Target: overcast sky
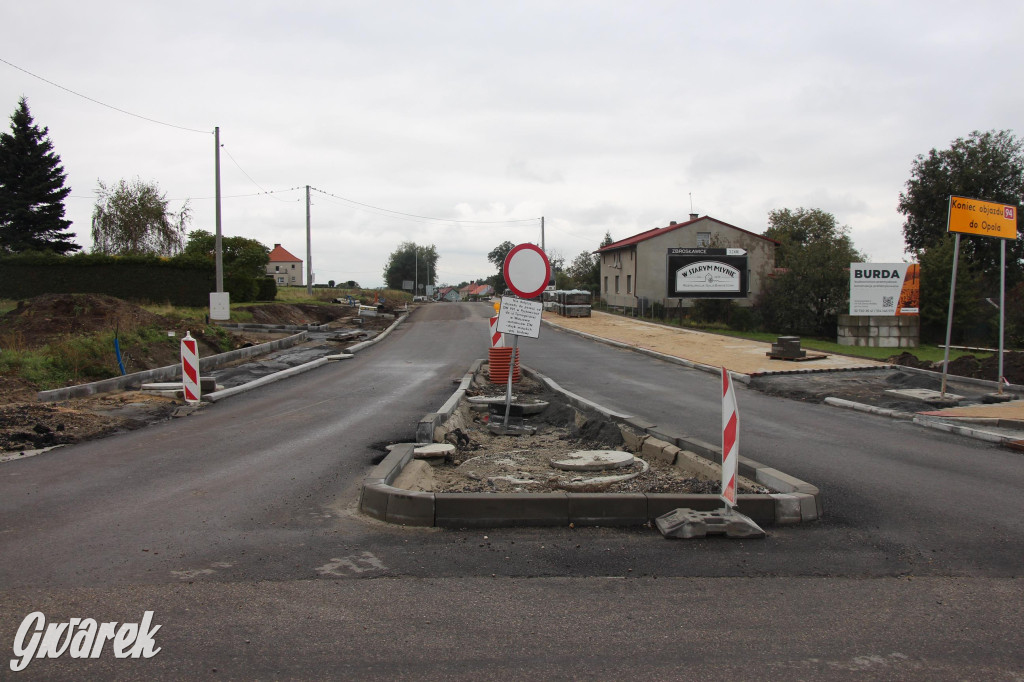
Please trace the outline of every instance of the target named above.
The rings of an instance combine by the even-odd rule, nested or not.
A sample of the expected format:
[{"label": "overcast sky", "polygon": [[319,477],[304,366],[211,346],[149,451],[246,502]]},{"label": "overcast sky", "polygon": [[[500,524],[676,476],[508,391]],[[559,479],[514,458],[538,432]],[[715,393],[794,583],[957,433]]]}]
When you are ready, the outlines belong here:
[{"label": "overcast sky", "polygon": [[[1024,110],[1022,75],[1024,2],[701,2],[637,0],[609,2],[373,1],[122,2],[38,1],[5,4],[0,23],[0,59],[86,97],[82,98],[0,61],[0,120],[5,131],[20,96],[26,96],[37,126],[45,126],[68,174],[67,215],[82,247],[91,248],[90,220],[97,183],[137,178],[160,185],[176,211],[190,198],[196,228],[215,230],[213,127],[220,126],[224,234],[279,244],[306,261],[305,185],[312,185],[312,263],[317,282],[353,280],[378,287],[388,255],[404,240],[438,247],[440,283],[457,283],[494,274],[485,254],[503,241],[540,243],[543,215],[547,250],[567,259],[596,248],[607,231],[616,240],[687,217],[692,210],[761,234],[771,209],[821,208],[851,228],[854,245],[876,263],[906,259],[897,204],[915,157],[977,130],[1018,130]],[[423,220],[362,207],[352,202],[441,220]]]}]

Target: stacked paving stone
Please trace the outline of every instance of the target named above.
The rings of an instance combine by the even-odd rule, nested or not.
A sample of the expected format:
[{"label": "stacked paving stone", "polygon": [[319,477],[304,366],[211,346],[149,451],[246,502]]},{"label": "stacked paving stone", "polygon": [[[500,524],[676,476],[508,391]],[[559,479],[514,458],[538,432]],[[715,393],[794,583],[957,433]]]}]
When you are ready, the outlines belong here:
[{"label": "stacked paving stone", "polygon": [[544,310],[552,312],[565,317],[591,317],[591,292],[583,290],[557,290],[555,291],[546,291],[543,298]]},{"label": "stacked paving stone", "polygon": [[768,354],[771,358],[790,359],[801,359],[806,357],[806,352],[801,349],[800,344],[800,338],[796,336],[779,336],[776,343],[772,344],[771,350]]}]

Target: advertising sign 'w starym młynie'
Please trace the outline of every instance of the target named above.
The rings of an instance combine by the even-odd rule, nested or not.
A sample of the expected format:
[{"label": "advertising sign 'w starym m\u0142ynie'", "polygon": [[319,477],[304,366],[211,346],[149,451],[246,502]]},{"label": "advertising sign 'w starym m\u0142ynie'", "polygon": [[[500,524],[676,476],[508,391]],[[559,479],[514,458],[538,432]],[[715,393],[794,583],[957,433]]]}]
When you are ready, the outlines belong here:
[{"label": "advertising sign 'w starym m\u0142ynie'", "polygon": [[850,263],[850,315],[869,316],[890,316],[915,315],[919,314],[920,286],[919,265],[904,263]]}]

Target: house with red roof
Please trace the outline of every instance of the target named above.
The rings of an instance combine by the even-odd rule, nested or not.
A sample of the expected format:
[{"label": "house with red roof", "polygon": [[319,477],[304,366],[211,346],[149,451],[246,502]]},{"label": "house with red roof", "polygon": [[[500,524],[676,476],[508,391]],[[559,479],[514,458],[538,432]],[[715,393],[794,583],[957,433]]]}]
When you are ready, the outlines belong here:
[{"label": "house with red roof", "polygon": [[632,308],[659,303],[667,309],[691,307],[695,300],[706,298],[732,299],[741,306],[751,306],[763,291],[774,269],[777,241],[710,217],[690,213],[690,220],[680,223],[673,221],[667,226],[651,229],[605,246],[596,252],[600,260],[600,295],[608,305]]},{"label": "house with red roof", "polygon": [[458,292],[463,300],[480,300],[494,296],[494,289],[491,285],[474,282],[459,289]]},{"label": "house with red roof", "polygon": [[304,285],[303,270],[303,261],[284,249],[281,244],[275,244],[269,255],[269,261],[267,265],[267,276],[273,277],[278,286],[300,286]]}]

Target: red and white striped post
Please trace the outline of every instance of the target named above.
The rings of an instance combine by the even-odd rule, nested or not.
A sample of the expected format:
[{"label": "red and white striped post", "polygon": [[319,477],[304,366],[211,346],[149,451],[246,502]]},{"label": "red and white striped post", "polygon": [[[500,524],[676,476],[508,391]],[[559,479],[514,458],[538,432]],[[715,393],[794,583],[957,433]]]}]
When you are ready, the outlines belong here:
[{"label": "red and white striped post", "polygon": [[730,374],[726,368],[722,367],[722,386],[723,390],[722,407],[722,487],[721,498],[725,503],[728,510],[736,506],[736,486],[737,464],[739,456],[739,418],[733,383]]},{"label": "red and white striped post", "polygon": [[187,403],[192,404],[199,403],[201,394],[197,342],[187,331],[186,336],[182,339],[181,348],[182,375],[184,398]]},{"label": "red and white striped post", "polygon": [[504,347],[503,333],[497,331],[496,329],[498,318],[497,316],[490,318],[490,348],[500,347]]}]

